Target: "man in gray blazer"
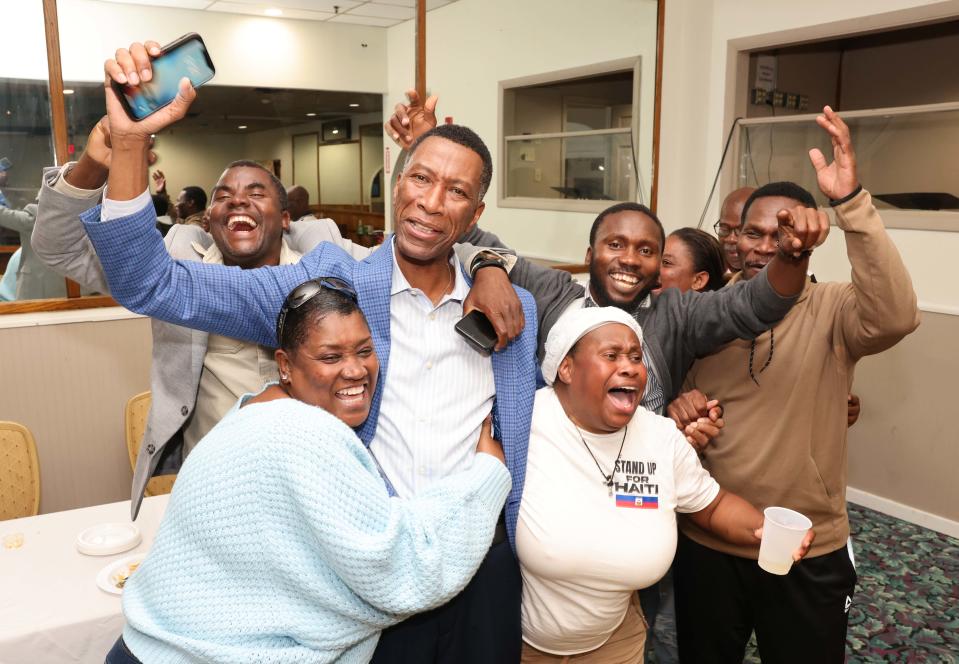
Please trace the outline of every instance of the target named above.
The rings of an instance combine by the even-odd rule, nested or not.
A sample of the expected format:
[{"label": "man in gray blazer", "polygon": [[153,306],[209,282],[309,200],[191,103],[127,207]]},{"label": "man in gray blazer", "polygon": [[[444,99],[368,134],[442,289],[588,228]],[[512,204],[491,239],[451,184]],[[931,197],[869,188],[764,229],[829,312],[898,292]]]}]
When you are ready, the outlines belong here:
[{"label": "man in gray blazer", "polygon": [[[152,320],[153,350],[151,373],[152,403],[134,474],[130,514],[135,520],[148,480],[155,474],[175,473],[192,447],[221,418],[243,392],[259,391],[265,381],[277,379],[272,349]],[[164,239],[173,258],[238,265],[242,269],[296,262],[321,242],[333,241],[359,259],[367,256],[371,250],[343,239],[334,221],[327,219],[299,222],[291,229],[284,186],[270,173],[254,162],[235,162],[227,168],[213,192],[213,203],[231,206],[226,222],[211,230],[212,238],[196,226],[175,225]],[[45,171],[33,239],[33,249],[49,267],[94,292],[111,292],[97,257],[79,219],[80,213],[100,203],[110,164],[109,131],[105,118],[93,129],[79,161]]]},{"label": "man in gray blazer", "polygon": [[19,266],[16,277],[16,300],[25,300],[64,297],[66,293],[66,285],[63,277],[47,268],[37,256],[31,244],[31,234],[37,215],[37,203],[29,203],[21,210],[0,206],[0,226],[18,231],[20,235],[21,251]]}]

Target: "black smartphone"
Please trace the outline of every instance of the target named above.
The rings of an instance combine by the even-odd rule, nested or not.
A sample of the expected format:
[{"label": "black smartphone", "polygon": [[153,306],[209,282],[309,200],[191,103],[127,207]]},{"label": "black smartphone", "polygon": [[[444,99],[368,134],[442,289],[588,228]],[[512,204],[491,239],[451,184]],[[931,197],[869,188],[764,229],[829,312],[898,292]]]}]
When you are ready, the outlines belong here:
[{"label": "black smartphone", "polygon": [[187,77],[195,88],[210,81],[215,74],[215,68],[201,37],[195,33],[189,33],[162,48],[161,54],[152,60],[152,79],[137,86],[121,85],[113,81],[112,86],[126,112],[131,119],[138,121],[148,116],[172,102],[176,97],[180,79]]},{"label": "black smartphone", "polygon": [[474,348],[480,352],[487,355],[491,354],[497,342],[497,336],[491,323],[485,315],[477,310],[473,310],[455,324],[456,331]]}]

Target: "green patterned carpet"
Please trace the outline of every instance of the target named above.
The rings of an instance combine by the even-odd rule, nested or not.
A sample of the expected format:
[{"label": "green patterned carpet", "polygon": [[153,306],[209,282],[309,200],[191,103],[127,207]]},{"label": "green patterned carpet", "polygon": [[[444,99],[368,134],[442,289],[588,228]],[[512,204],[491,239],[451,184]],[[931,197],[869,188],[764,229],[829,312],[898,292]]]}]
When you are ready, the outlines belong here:
[{"label": "green patterned carpet", "polygon": [[[943,663],[952,664],[959,663],[959,540],[850,503],[849,512],[854,551],[859,579],[850,615],[847,639],[847,658],[849,662]],[[761,662],[752,646],[744,662]]]}]

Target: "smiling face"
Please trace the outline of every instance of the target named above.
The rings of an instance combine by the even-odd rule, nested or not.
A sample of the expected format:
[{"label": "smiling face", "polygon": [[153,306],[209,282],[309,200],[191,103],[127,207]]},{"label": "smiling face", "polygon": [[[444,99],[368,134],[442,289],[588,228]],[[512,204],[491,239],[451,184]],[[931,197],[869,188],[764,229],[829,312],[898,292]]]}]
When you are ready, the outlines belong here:
[{"label": "smiling face", "polygon": [[748,187],[743,187],[730,193],[723,203],[718,224],[729,233],[720,239],[724,259],[730,270],[737,271],[742,268],[737,248],[738,238],[738,232],[742,224],[741,219],[742,212],[745,202],[755,189]]},{"label": "smiling face", "polygon": [[323,408],[353,428],[362,424],[368,416],[373,395],[375,391],[379,367],[368,326],[360,313],[356,311],[350,314],[329,313],[312,326],[301,344],[289,353],[281,349],[275,352],[280,375],[288,377],[283,381],[291,397],[309,404]]},{"label": "smiling face", "polygon": [[399,255],[410,262],[422,264],[446,260],[453,245],[459,237],[477,222],[485,206],[480,200],[480,186],[483,163],[479,155],[469,148],[441,137],[434,136],[424,140],[409,158],[408,163],[398,177],[393,196],[393,212],[396,248]]},{"label": "smiling face", "polygon": [[703,290],[709,281],[709,274],[704,271],[696,271],[693,257],[687,245],[680,239],[670,234],[666,241],[666,246],[663,255],[660,276],[660,290],[664,288],[677,288],[683,292],[690,290]]},{"label": "smiling face", "polygon": [[661,258],[661,231],[655,222],[645,214],[635,211],[623,211],[607,215],[597,229],[593,245],[587,250],[586,261],[589,266],[591,295],[600,306],[614,306],[631,312],[658,282]]},{"label": "smiling face", "polygon": [[798,200],[779,196],[769,196],[755,199],[750,206],[739,234],[737,247],[742,266],[742,279],[752,279],[770,262],[777,252],[779,239],[777,215],[780,210],[802,205]]},{"label": "smiling face", "polygon": [[591,331],[580,339],[560,364],[556,381],[557,394],[568,416],[582,429],[595,433],[609,433],[617,431],[628,424],[639,405],[646,384],[647,372],[642,360],[641,344],[635,332],[628,326],[618,323],[609,323]]},{"label": "smiling face", "polygon": [[213,191],[212,203],[209,210],[209,231],[223,255],[225,264],[249,268],[278,264],[284,229],[289,229],[290,215],[282,209],[278,194],[265,171],[256,167],[238,166],[224,172]]}]

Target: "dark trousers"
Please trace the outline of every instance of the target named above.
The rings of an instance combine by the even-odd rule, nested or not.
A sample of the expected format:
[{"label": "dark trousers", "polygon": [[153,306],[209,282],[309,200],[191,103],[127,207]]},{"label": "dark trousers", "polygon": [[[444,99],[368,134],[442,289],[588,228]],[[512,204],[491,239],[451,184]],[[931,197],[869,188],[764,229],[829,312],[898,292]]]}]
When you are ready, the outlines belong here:
[{"label": "dark trousers", "polygon": [[384,631],[370,664],[519,664],[522,644],[520,607],[522,583],[518,563],[507,540],[492,546],[474,577],[462,592],[443,606],[412,617]]},{"label": "dark trousers", "polygon": [[105,660],[105,664],[142,664],[132,653],[126,646],[121,636],[115,643],[107,655]]},{"label": "dark trousers", "polygon": [[680,534],[674,568],[677,626],[680,661],[697,664],[741,664],[748,639],[755,629],[760,657],[764,664],[827,664],[844,662],[848,613],[855,587],[857,575],[845,547],[828,554],[806,559],[793,566],[788,575],[778,576],[763,571],[754,560],[724,554],[700,545]]}]

